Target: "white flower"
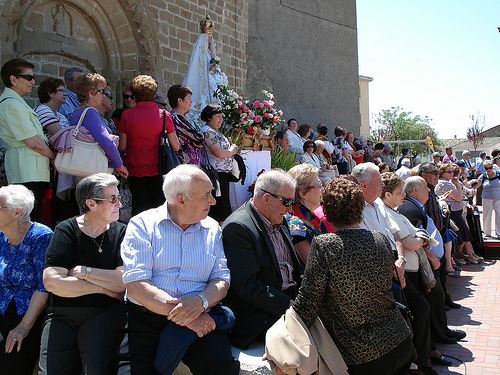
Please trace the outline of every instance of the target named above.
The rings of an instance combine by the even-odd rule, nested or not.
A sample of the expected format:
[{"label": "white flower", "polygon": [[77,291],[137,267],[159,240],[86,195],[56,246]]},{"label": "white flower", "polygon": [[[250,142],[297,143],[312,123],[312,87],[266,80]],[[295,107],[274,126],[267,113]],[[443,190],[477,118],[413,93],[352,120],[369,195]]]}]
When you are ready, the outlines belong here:
[{"label": "white flower", "polygon": [[274,106],[274,101],[270,100],[268,101],[270,106]]},{"label": "white flower", "polygon": [[230,105],[226,105],[224,108],[227,110],[231,109],[231,106]]},{"label": "white flower", "polygon": [[250,119],[250,121],[249,119],[247,123],[249,124],[247,125],[251,125],[255,122],[254,121]]},{"label": "white flower", "polygon": [[247,113],[243,113],[239,116],[242,118],[243,118],[247,117]]},{"label": "white flower", "polygon": [[278,113],[280,117],[283,115],[283,111],[281,110],[279,110]]},{"label": "white flower", "polygon": [[233,92],[232,90],[231,95],[234,99],[238,99],[239,98],[239,94],[234,91]]}]

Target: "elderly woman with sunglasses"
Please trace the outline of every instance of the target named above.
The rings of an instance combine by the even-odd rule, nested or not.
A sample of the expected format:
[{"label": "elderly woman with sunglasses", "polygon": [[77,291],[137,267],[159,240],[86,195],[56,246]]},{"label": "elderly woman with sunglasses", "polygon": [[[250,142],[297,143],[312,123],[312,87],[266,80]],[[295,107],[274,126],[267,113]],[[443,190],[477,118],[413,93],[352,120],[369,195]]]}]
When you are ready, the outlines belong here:
[{"label": "elderly woman with sunglasses", "polygon": [[31,216],[34,221],[40,221],[41,214],[40,203],[50,180],[49,160],[54,158],[54,154],[50,149],[37,115],[28,105],[22,97],[30,93],[35,85],[35,78],[33,74],[34,65],[23,59],[18,58],[8,61],[1,67],[1,78],[6,88],[0,97],[0,137],[6,146],[5,163],[5,170],[8,184],[23,184],[35,194],[35,204]]},{"label": "elderly woman with sunglasses", "polygon": [[300,158],[301,163],[308,163],[319,169],[321,168],[321,163],[318,157],[315,153],[316,147],[315,143],[312,141],[309,140],[305,141],[303,145],[303,149],[304,153]]},{"label": "elderly woman with sunglasses", "polygon": [[52,236],[52,230],[41,224],[30,221],[30,213],[34,204],[34,196],[32,192],[22,185],[11,185],[0,188],[0,373],[5,374],[11,374],[32,375],[35,366],[40,343],[41,328],[44,309],[47,301],[47,293],[43,285],[42,279],[43,265],[48,245]]},{"label": "elderly woman with sunglasses", "polygon": [[439,179],[434,189],[435,193],[440,199],[445,201],[449,205],[450,211],[450,217],[459,229],[459,235],[465,248],[465,256],[469,262],[476,264],[482,261],[483,259],[475,254],[472,244],[472,235],[469,228],[462,215],[464,204],[464,200],[465,196],[458,175],[454,175],[456,164],[448,163],[442,163],[439,168]]},{"label": "elderly woman with sunglasses", "polygon": [[83,178],[76,187],[76,200],[83,214],[58,223],[47,252],[43,280],[45,287],[50,293],[46,319],[43,328],[39,366],[41,370],[38,374],[78,374],[82,372],[88,374],[111,374],[116,365],[118,347],[122,338],[125,319],[123,297],[125,287],[122,281],[122,261],[120,255],[120,246],[125,233],[125,225],[117,222],[121,205],[116,176],[105,173],[100,173]]},{"label": "elderly woman with sunglasses", "polygon": [[314,212],[320,205],[322,184],[319,178],[319,169],[307,163],[304,163],[291,168],[287,173],[297,182],[297,186],[295,196],[295,201],[292,207],[292,212],[286,216],[288,225],[291,233],[295,249],[303,264],[306,264],[312,241],[314,237],[323,233],[327,233],[327,229]]},{"label": "elderly woman with sunglasses", "polygon": [[[76,79],[75,86],[75,90],[81,105],[74,111],[70,117],[70,125],[76,126],[82,116],[84,116],[80,127],[85,128],[100,146],[110,161],[108,167],[114,168],[114,172],[121,177],[128,177],[128,171],[123,162],[117,147],[117,137],[112,135],[106,123],[101,116],[97,109],[101,107],[103,98],[107,84],[104,77],[96,73],[88,73]],[[87,112],[83,112],[88,108]]]}]

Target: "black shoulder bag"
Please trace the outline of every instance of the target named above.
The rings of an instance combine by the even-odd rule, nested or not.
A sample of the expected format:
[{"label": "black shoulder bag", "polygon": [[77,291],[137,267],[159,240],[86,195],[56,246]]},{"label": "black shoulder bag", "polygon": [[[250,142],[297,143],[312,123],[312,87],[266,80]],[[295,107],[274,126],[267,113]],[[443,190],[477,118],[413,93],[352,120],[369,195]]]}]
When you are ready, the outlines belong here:
[{"label": "black shoulder bag", "polygon": [[170,145],[168,139],[168,135],[166,131],[166,114],[164,109],[162,113],[163,122],[162,131],[160,134],[159,147],[159,167],[160,175],[164,175],[177,166],[181,164],[180,159]]}]

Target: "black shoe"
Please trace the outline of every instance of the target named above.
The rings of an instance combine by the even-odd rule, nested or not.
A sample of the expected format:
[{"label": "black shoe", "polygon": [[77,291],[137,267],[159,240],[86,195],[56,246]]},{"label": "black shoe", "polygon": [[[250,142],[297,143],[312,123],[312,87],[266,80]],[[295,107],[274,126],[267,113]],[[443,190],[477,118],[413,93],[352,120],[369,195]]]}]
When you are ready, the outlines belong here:
[{"label": "black shoe", "polygon": [[447,367],[452,366],[452,362],[447,360],[442,356],[438,358],[430,357],[432,363],[436,365],[443,366]]},{"label": "black shoe", "polygon": [[458,330],[453,330],[449,329],[447,333],[447,336],[457,340],[461,340],[465,338],[466,337],[466,333],[464,331]]},{"label": "black shoe", "polygon": [[457,339],[447,336],[443,336],[445,337],[438,337],[433,340],[439,343],[448,344],[455,344],[457,343]]},{"label": "black shoe", "polygon": [[445,306],[446,306],[452,309],[460,309],[462,306],[461,305],[456,303],[452,301],[450,301],[445,304]]}]

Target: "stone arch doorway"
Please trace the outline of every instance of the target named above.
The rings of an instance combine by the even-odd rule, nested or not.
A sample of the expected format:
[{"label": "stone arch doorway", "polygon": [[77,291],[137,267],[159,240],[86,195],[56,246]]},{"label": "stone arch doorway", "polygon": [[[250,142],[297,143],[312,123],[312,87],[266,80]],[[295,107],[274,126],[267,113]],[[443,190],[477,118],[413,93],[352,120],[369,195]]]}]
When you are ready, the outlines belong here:
[{"label": "stone arch doorway", "polygon": [[34,63],[37,77],[53,76],[62,78],[65,69],[71,66],[78,66],[88,71],[94,71],[103,74],[114,91],[119,92],[122,82],[129,79],[138,73],[151,73],[157,70],[157,58],[159,48],[155,32],[148,28],[147,15],[141,2],[129,0],[35,0],[28,1],[17,0],[8,0],[3,3],[0,19],[0,44],[1,61],[4,62],[11,58],[21,56]]}]

